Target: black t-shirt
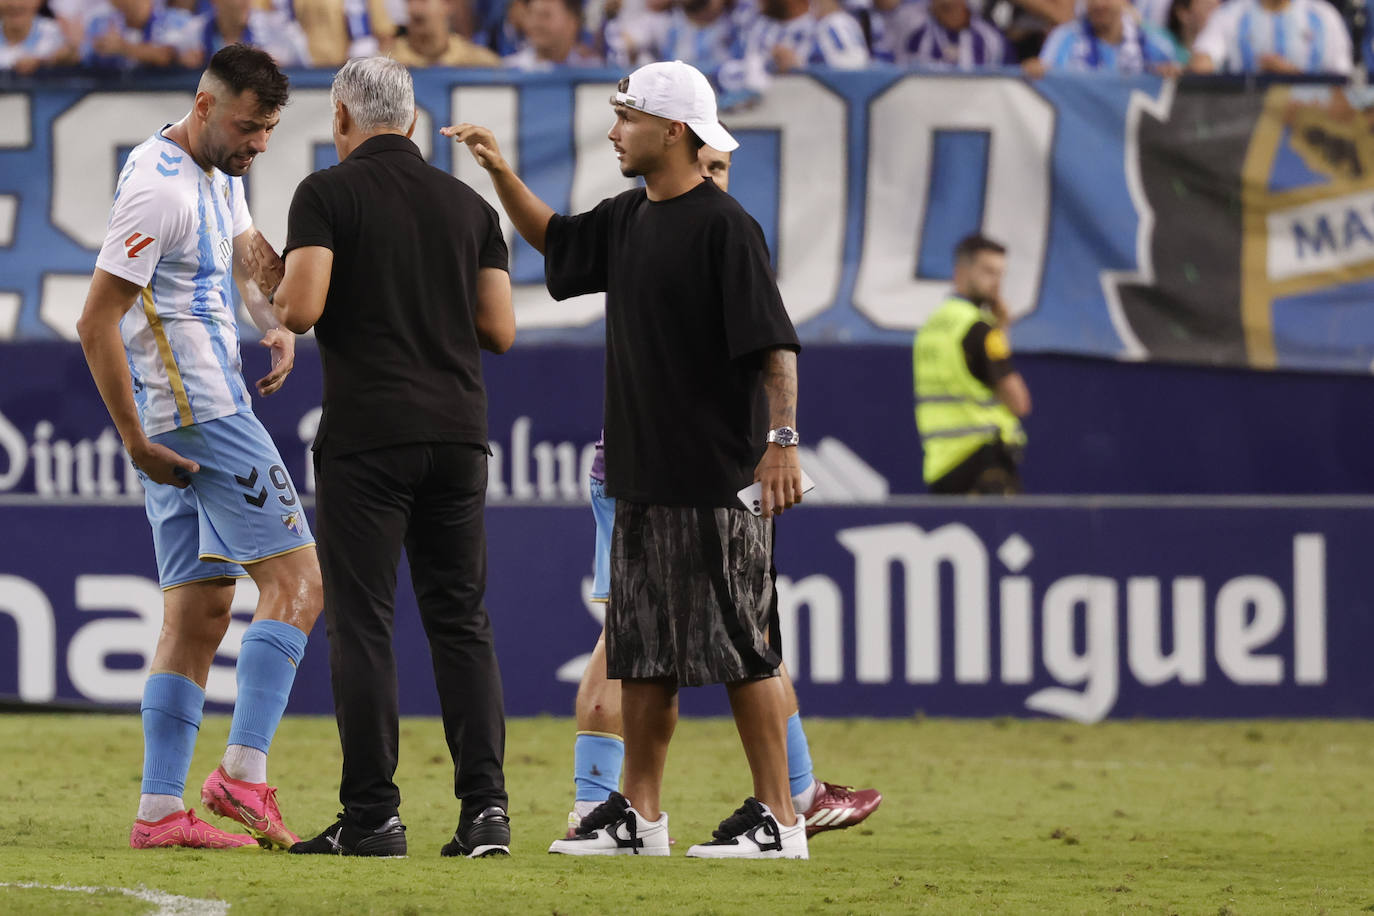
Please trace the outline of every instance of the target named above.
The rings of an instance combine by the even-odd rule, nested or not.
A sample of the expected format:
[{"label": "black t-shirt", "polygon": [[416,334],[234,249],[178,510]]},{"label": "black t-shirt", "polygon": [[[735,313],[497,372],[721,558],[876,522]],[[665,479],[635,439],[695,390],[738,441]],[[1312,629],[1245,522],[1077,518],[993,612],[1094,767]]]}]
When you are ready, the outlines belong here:
[{"label": "black t-shirt", "polygon": [[315,327],[324,373],[323,413],[314,448],[334,455],[412,442],[462,442],[487,447],[486,400],[475,321],[477,273],[483,267],[508,269],[508,253],[495,211],[463,182],[426,163],[410,139],[390,134],[369,138],[340,164],[309,176],[298,186],[289,211],[286,252],[312,245],[333,250],[332,274],[324,311]]},{"label": "black t-shirt", "polygon": [[651,202],[643,189],[627,191],[578,216],[555,215],[548,224],[545,261],[547,286],[556,300],[598,291],[607,292],[605,451],[607,490],[611,496],[648,504],[738,507],[737,491],[750,483],[765,445],[769,417],[761,373],[763,352],[778,348],[801,349],[777,288],[761,228],[734,199],[706,180],[693,190],[668,200]]},{"label": "black t-shirt", "polygon": [[996,383],[1016,371],[1004,333],[987,322],[980,320],[973,324],[963,339],[962,346],[967,366],[971,374],[989,388],[995,387]]}]

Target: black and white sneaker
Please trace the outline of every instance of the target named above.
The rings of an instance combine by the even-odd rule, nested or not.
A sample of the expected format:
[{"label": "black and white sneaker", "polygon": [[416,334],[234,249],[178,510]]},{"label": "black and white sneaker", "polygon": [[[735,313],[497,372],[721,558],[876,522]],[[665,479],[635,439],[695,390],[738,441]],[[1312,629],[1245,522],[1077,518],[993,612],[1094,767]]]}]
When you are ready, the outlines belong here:
[{"label": "black and white sneaker", "polygon": [[342,813],[334,824],[313,838],[296,843],[287,850],[293,854],[317,854],[384,857],[404,857],[408,854],[404,827],[398,815],[391,817],[375,828],[362,828]]},{"label": "black and white sneaker", "polygon": [[686,853],[688,857],[746,859],[809,859],[804,817],[798,814],[795,824],[786,828],[780,825],[769,808],[751,796],[733,815],[723,821],[713,833],[713,841],[692,846]]},{"label": "black and white sneaker", "polygon": [[646,820],[632,807],[624,796],[613,792],[608,799],[583,818],[574,836],[553,841],[548,852],[556,854],[609,856],[620,855],[669,856],[668,817],[665,811],[656,822]]},{"label": "black and white sneaker", "polygon": [[455,835],[441,850],[441,856],[478,858],[492,856],[508,856],[510,852],[510,820],[505,810],[498,806],[491,806],[484,809],[470,821],[465,824],[461,821]]}]

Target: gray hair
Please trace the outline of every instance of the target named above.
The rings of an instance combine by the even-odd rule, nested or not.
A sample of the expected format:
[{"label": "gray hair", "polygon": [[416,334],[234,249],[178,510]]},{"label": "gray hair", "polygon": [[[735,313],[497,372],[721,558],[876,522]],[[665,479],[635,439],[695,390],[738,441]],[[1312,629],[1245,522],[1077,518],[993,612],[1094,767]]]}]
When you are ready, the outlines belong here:
[{"label": "gray hair", "polygon": [[331,88],[331,102],[344,104],[360,130],[368,134],[386,130],[407,131],[415,116],[413,81],[407,68],[396,60],[386,57],[351,58],[335,75]]}]

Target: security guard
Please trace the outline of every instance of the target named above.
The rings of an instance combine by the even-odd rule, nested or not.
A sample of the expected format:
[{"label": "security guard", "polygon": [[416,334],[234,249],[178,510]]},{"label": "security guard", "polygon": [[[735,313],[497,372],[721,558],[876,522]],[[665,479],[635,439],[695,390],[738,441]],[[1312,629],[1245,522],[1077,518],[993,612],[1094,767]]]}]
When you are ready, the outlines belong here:
[{"label": "security guard", "polygon": [[913,356],[917,424],[924,450],[923,476],[930,492],[945,494],[1013,494],[1021,491],[1018,466],[1026,437],[1019,420],[1031,411],[1029,390],[1012,363],[1009,343],[1002,328],[1008,317],[999,295],[1006,264],[1006,247],[977,233],[961,240],[955,250],[954,285],[953,293],[923,326],[915,338]]}]

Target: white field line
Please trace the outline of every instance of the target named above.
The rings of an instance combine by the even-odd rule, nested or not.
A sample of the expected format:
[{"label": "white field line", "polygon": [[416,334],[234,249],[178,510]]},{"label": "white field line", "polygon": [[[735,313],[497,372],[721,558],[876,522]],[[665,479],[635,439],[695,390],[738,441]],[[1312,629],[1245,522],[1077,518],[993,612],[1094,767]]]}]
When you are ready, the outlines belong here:
[{"label": "white field line", "polygon": [[0,887],[13,887],[27,889],[39,889],[88,894],[109,893],[119,893],[157,906],[156,916],[225,916],[231,905],[225,901],[193,898],[141,887],[135,889],[116,887],[93,887],[56,885],[22,882],[0,882]]}]

